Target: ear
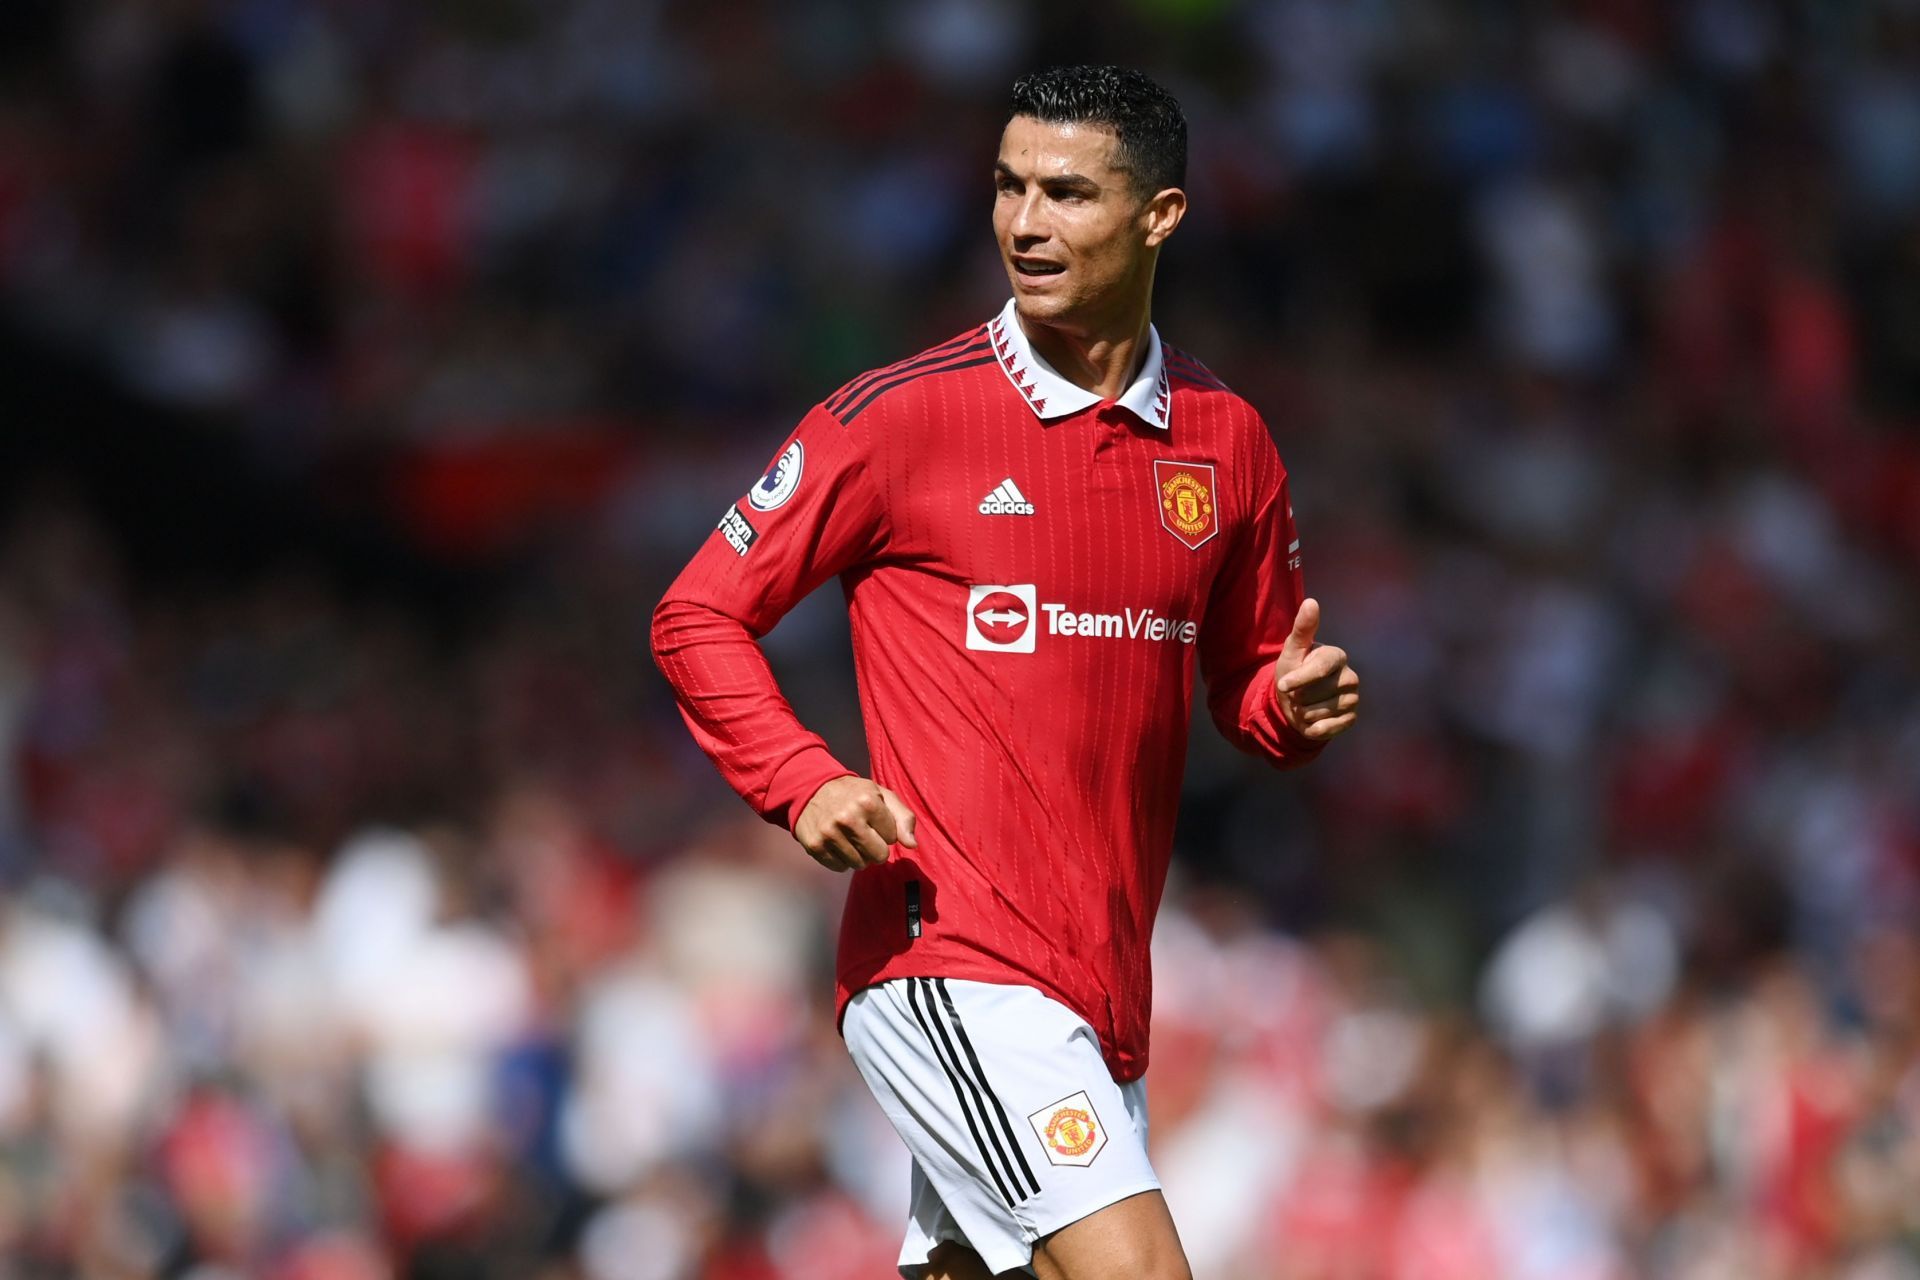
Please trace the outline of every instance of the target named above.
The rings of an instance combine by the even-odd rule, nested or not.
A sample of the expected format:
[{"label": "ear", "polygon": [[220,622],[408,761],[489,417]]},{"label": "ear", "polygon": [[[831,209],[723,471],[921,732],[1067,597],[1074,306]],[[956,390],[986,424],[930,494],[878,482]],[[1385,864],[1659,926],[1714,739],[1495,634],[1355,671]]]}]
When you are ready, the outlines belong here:
[{"label": "ear", "polygon": [[1145,229],[1145,245],[1150,248],[1156,248],[1171,235],[1183,219],[1187,206],[1187,200],[1183,189],[1170,187],[1157,192],[1145,203],[1141,215]]}]

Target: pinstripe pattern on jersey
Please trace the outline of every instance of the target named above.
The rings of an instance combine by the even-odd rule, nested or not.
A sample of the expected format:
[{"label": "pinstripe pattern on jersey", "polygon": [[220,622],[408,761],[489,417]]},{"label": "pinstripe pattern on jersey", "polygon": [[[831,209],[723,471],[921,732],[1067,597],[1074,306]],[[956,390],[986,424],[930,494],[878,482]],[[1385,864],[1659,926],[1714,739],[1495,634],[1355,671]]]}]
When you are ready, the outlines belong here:
[{"label": "pinstripe pattern on jersey", "polygon": [[1170,374],[1194,385],[1213,390],[1229,390],[1225,383],[1202,363],[1176,348],[1163,342],[1162,350],[1166,368]]},{"label": "pinstripe pattern on jersey", "polygon": [[844,424],[849,424],[876,400],[886,393],[910,382],[929,376],[948,373],[996,362],[996,358],[982,341],[980,346],[966,348],[941,363],[901,371],[892,377],[874,385],[859,399],[841,412],[834,415]]},{"label": "pinstripe pattern on jersey", "polygon": [[[1152,920],[1168,865],[1197,674],[1228,742],[1287,767],[1305,759],[1272,710],[1270,666],[1302,596],[1282,464],[1258,412],[1178,349],[1169,383],[1174,438],[1102,415],[1086,415],[1064,430],[1037,430],[1033,408],[993,363],[926,376],[903,391],[884,392],[848,426],[821,403],[795,431],[806,447],[807,478],[744,558],[713,531],[664,604],[655,652],[700,743],[754,810],[788,825],[822,782],[850,772],[798,721],[756,643],[821,575],[842,575],[873,777],[922,811],[945,817],[916,856],[930,885],[924,935],[902,948],[901,871],[875,868],[849,886],[837,966],[837,1009],[860,990],[896,978],[944,973],[997,1088],[1015,1089],[962,980],[1038,984],[1090,1025],[1115,1080],[1133,1080],[1148,1066]],[[1157,616],[1211,619],[1193,648],[1043,634],[1034,653],[984,655],[963,648],[968,583],[1034,583],[1042,598],[1105,611],[1153,606]],[[1171,455],[1215,464],[1218,536],[1197,553],[1164,532],[1151,461]],[[989,518],[978,511],[982,495],[1009,476],[1042,516]],[[1007,1109],[1036,1175],[1045,1157],[1016,1094]],[[981,335],[966,334],[924,368],[967,363]],[[846,409],[903,373],[892,366],[863,376]],[[971,1067],[941,1007],[953,1062]],[[998,1195],[983,1164],[965,1155],[987,1197]],[[1010,1195],[1019,1170],[1009,1151],[1001,1173]],[[974,1140],[956,1123],[950,1138],[966,1154]]]},{"label": "pinstripe pattern on jersey", "polygon": [[1194,389],[1226,392],[1231,390],[1224,383],[1215,377],[1173,364],[1169,363],[1168,372],[1171,379]]}]

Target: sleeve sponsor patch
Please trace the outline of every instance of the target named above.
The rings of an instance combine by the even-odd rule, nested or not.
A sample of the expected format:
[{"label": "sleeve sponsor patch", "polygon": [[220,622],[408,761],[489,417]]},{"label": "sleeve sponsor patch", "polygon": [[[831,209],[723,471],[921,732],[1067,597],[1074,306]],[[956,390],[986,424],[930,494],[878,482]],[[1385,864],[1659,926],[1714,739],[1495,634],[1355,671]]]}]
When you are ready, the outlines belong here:
[{"label": "sleeve sponsor patch", "polygon": [[738,504],[729,507],[720,520],[717,527],[738,556],[745,556],[759,534],[739,510]]},{"label": "sleeve sponsor patch", "polygon": [[804,449],[800,440],[794,440],[772,464],[762,478],[749,493],[748,500],[754,509],[764,512],[772,511],[787,502],[797,488],[801,478],[804,461]]}]

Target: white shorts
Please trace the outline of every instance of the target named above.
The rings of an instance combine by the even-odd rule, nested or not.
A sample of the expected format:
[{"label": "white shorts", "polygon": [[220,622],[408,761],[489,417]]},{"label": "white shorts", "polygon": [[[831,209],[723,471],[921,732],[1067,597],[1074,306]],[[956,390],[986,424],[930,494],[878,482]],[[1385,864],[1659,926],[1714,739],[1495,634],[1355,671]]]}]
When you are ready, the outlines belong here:
[{"label": "white shorts", "polygon": [[913,1157],[911,1208],[899,1264],[903,1277],[918,1278],[932,1250],[944,1240],[972,1248],[996,1274],[1028,1266],[1036,1241],[1108,1205],[1161,1186],[1148,1160],[1144,1081],[1116,1084],[1106,1068],[1095,1033],[1081,1017],[1033,988],[941,978],[902,978],[862,990],[850,1000],[843,1022],[844,1039],[859,1070]]}]

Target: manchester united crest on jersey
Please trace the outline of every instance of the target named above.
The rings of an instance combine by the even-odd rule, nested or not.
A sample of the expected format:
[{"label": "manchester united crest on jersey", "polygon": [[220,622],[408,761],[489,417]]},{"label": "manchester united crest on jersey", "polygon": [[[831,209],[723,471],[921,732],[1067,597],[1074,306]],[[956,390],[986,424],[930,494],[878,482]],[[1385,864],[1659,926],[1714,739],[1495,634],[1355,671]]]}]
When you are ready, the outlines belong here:
[{"label": "manchester united crest on jersey", "polygon": [[1190,548],[1196,549],[1218,533],[1215,469],[1212,464],[1156,459],[1153,463],[1156,499],[1163,527]]}]

